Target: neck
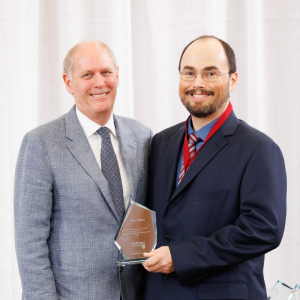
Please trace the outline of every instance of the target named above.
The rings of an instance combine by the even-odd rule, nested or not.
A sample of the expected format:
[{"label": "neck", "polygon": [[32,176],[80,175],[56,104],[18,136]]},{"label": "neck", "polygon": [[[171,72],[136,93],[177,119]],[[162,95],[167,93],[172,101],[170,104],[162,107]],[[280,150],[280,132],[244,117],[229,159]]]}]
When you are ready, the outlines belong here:
[{"label": "neck", "polygon": [[102,116],[91,120],[95,121],[94,122],[102,126],[106,125],[108,122],[111,116],[111,114],[107,115],[109,116],[105,115],[107,116]]},{"label": "neck", "polygon": [[229,100],[223,107],[213,114],[209,116],[204,118],[200,118],[193,116],[191,116],[192,120],[192,123],[194,131],[196,132],[211,122],[220,117],[227,108],[229,103]]},{"label": "neck", "polygon": [[77,109],[88,118],[94,122],[102,126],[104,126],[109,120],[111,116],[112,112],[112,110],[108,112],[104,112],[100,114],[97,114],[91,113],[81,109],[82,108],[77,106]]}]

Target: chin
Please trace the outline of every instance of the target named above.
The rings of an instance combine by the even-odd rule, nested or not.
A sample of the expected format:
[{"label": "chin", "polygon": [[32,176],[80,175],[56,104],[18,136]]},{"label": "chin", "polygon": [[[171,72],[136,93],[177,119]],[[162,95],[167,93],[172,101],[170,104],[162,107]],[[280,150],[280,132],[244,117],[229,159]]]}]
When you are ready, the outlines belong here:
[{"label": "chin", "polygon": [[112,112],[112,107],[104,106],[100,106],[102,107],[98,107],[93,110],[95,112],[93,113],[99,114],[103,114]]}]

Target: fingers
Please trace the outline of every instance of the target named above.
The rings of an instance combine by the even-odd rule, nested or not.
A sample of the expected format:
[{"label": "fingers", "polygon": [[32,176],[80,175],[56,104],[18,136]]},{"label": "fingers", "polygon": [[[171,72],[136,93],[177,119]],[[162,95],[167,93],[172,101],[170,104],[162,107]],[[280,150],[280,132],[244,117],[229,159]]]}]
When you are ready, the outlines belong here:
[{"label": "fingers", "polygon": [[156,252],[155,251],[157,250],[154,250],[148,253],[144,253],[144,255],[143,253],[144,257],[150,257],[154,256]]},{"label": "fingers", "polygon": [[173,272],[174,270],[173,264],[171,264],[168,262],[162,261],[160,261],[155,264],[149,266],[145,266],[145,269],[150,272],[157,273],[163,273],[167,274]]},{"label": "fingers", "polygon": [[149,267],[153,267],[154,265],[158,263],[159,259],[160,259],[158,255],[152,254],[151,256],[147,256],[149,257],[143,265],[149,268]]},{"label": "fingers", "polygon": [[149,272],[158,273],[158,272],[167,274],[170,273],[174,271],[174,267],[172,259],[170,252],[169,247],[161,247],[149,253],[145,253],[144,257],[149,257],[145,263],[143,263],[144,268]]}]

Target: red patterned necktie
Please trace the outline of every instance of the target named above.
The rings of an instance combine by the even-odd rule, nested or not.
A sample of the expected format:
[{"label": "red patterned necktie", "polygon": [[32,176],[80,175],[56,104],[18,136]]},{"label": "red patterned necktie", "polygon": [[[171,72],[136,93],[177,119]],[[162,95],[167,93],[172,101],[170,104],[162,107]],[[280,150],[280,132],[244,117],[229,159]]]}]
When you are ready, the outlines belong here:
[{"label": "red patterned necktie", "polygon": [[[196,151],[194,150],[196,149],[195,145],[200,141],[201,141],[201,137],[200,139],[196,134],[193,133],[189,135],[188,146],[189,151],[190,159],[194,156]],[[184,161],[183,161],[180,172],[178,180],[178,186],[179,184],[180,183],[184,176],[186,171],[184,167]]]}]

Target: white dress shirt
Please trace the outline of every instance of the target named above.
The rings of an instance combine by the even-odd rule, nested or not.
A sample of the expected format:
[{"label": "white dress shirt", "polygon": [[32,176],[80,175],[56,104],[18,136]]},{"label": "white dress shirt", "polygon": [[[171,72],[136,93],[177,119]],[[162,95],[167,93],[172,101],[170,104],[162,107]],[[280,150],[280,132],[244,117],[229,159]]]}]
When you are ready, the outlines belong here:
[{"label": "white dress shirt", "polygon": [[[117,159],[120,172],[123,189],[123,193],[125,209],[126,211],[130,198],[130,184],[129,180],[121,154],[119,142],[116,131],[113,118],[113,114],[112,113],[109,120],[104,126],[109,129],[110,136],[113,148]],[[99,166],[101,170],[101,151],[102,139],[100,135],[96,131],[102,126],[98,124],[91,120],[82,113],[76,108],[76,114],[85,134]]]}]

